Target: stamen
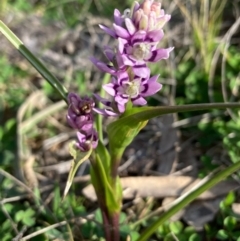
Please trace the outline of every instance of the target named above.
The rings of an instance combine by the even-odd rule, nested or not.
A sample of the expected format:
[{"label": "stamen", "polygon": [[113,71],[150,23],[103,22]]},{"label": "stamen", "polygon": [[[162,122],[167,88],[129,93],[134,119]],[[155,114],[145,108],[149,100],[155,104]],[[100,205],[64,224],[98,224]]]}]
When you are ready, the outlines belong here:
[{"label": "stamen", "polygon": [[141,44],[135,44],[137,45],[133,46],[133,56],[138,60],[142,60],[146,58],[146,56],[147,58],[150,52],[151,48],[151,46],[150,45],[143,43],[139,43]]},{"label": "stamen", "polygon": [[133,81],[135,82],[127,82],[126,85],[125,89],[125,93],[131,97],[132,98],[133,98],[139,95],[139,82],[137,81]]}]

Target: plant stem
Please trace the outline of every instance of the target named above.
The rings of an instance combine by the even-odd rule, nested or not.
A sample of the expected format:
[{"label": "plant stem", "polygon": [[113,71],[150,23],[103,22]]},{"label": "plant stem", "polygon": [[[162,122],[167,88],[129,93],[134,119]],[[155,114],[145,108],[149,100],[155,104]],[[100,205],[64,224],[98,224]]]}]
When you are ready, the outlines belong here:
[{"label": "plant stem", "polygon": [[[96,125],[98,133],[99,139],[101,141],[103,141],[103,133],[102,126],[103,122],[102,124],[103,116],[101,115],[97,115],[96,118]],[[111,75],[109,74],[105,74],[103,80],[102,85],[107,84],[109,82]],[[104,96],[105,95],[104,91],[106,91],[102,88],[101,87],[100,96]],[[99,102],[99,108],[103,108],[103,104]]]},{"label": "plant stem", "polygon": [[30,63],[49,83],[60,95],[63,100],[67,103],[67,95],[68,93],[66,89],[59,81],[56,77],[52,75],[52,74],[41,62],[38,58],[34,56],[34,54],[30,52],[30,51],[14,33],[1,21],[0,22],[0,32],[12,43],[14,47],[18,49],[18,50]]},{"label": "plant stem", "polygon": [[[104,169],[102,165],[101,159],[98,159],[96,154],[96,156],[92,156],[90,159],[91,163],[92,164],[90,174],[91,172],[91,178],[97,197],[100,209],[101,209],[103,220],[103,226],[105,234],[106,241],[119,241],[120,237],[119,232],[119,213],[120,207],[112,211],[107,200],[107,192],[109,191],[107,187],[108,184],[106,183],[107,179],[104,177],[106,174]],[[116,190],[115,188],[115,192],[116,194]]]},{"label": "plant stem", "polygon": [[102,215],[103,221],[103,225],[105,236],[106,241],[111,241],[110,222],[109,224],[108,214],[106,208],[103,208],[102,206],[102,209],[100,204],[100,207]]},{"label": "plant stem", "polygon": [[103,221],[103,225],[105,236],[106,241],[118,241],[120,240],[119,227],[119,213],[110,213],[107,206],[104,204],[107,203],[103,200],[102,195],[102,193],[100,194],[96,192],[98,199],[99,206],[101,210]]},{"label": "plant stem", "polygon": [[138,241],[142,241],[149,240],[149,238],[157,229],[160,225],[161,225],[171,217],[190,203],[207,190],[211,189],[212,187],[230,175],[240,169],[240,161],[236,163],[235,163],[229,167],[221,171],[216,174],[210,175],[205,178],[193,189],[176,200],[173,204],[169,209],[169,210],[162,214],[151,226],[146,229],[145,230],[137,240]]}]

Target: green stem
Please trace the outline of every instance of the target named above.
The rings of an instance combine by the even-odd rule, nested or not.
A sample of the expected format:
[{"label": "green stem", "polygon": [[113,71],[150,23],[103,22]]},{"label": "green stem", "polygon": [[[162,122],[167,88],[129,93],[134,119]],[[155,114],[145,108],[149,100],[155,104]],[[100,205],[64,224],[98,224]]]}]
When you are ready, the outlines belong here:
[{"label": "green stem", "polygon": [[30,63],[49,83],[60,95],[62,99],[66,102],[67,102],[67,95],[68,93],[64,86],[60,83],[58,79],[52,75],[52,74],[30,51],[12,31],[1,21],[0,22],[0,32],[12,43],[14,47],[18,49],[19,51]]},{"label": "green stem", "polygon": [[138,241],[142,241],[149,240],[149,238],[157,229],[162,224],[179,211],[185,207],[199,196],[205,191],[210,189],[218,183],[233,173],[240,169],[240,161],[223,170],[215,174],[208,176],[201,181],[195,188],[182,196],[175,201],[173,205],[154,222],[151,226],[146,229],[145,230],[137,240]]},{"label": "green stem", "polygon": [[116,149],[111,148],[111,142],[110,145],[110,150],[114,150],[111,153],[110,171],[111,179],[111,184],[113,188],[115,188],[116,182],[116,180],[118,176],[118,168],[120,164],[123,153],[125,149],[126,148],[122,148]]},{"label": "green stem", "polygon": [[119,232],[119,212],[121,211],[114,211],[110,210],[109,204],[111,204],[111,202],[109,203],[107,195],[108,190],[107,189],[106,179],[104,171],[101,160],[98,159],[96,155],[90,158],[90,160],[92,165],[90,170],[92,183],[94,187],[97,197],[100,209],[101,209],[103,220],[103,224],[105,235],[106,241],[119,241],[120,237]]},{"label": "green stem", "polygon": [[[102,126],[103,116],[101,115],[97,115],[96,118],[96,126],[98,133],[99,140],[103,142],[103,133]],[[102,85],[107,84],[109,82],[111,75],[109,74],[105,74],[103,80]],[[102,88],[101,87],[100,96],[104,96],[104,89]],[[103,104],[99,103],[99,108],[103,108]]]}]

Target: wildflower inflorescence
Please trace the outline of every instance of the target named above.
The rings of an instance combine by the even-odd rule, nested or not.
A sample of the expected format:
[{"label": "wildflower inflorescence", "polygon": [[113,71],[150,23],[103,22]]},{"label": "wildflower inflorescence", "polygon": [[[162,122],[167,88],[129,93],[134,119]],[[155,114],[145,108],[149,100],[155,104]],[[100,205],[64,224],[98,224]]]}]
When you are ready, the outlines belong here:
[{"label": "wildflower inflorescence", "polygon": [[122,15],[117,9],[114,12],[114,21],[112,29],[102,25],[100,26],[105,32],[117,40],[117,47],[113,49],[109,47],[104,47],[104,52],[110,64],[105,63],[93,58],[90,59],[97,68],[112,75],[111,82],[103,86],[106,92],[114,97],[112,103],[108,100],[96,98],[107,106],[112,108],[101,110],[97,109],[98,113],[109,115],[119,115],[125,111],[126,102],[131,101],[133,105],[146,105],[145,97],[152,95],[159,91],[161,89],[162,85],[157,82],[158,76],[150,77],[150,70],[147,65],[150,62],[156,62],[162,59],[167,59],[173,48],[166,48],[168,49],[158,48],[158,45],[164,35],[162,28],[166,22],[170,20],[170,15],[165,14],[163,9],[161,9],[161,4],[152,0],[144,0],[142,4],[135,2],[131,10],[125,10]]},{"label": "wildflower inflorescence", "polygon": [[69,102],[68,117],[68,123],[74,128],[78,130],[78,141],[77,146],[82,151],[88,150],[90,146],[95,149],[98,140],[96,131],[93,127],[93,111],[106,116],[119,116],[125,111],[127,102],[131,101],[133,105],[137,105],[142,106],[147,104],[145,98],[154,94],[162,88],[161,84],[157,82],[158,75],[150,77],[150,70],[148,67],[148,62],[156,62],[160,60],[169,58],[169,54],[173,49],[172,47],[168,48],[158,48],[159,43],[164,35],[162,28],[169,21],[171,16],[165,13],[161,8],[161,4],[153,0],[145,0],[140,4],[136,1],[131,10],[127,9],[122,15],[116,8],[114,14],[114,21],[112,29],[102,25],[100,26],[105,32],[117,40],[117,48],[111,48],[107,45],[103,50],[110,64],[107,64],[92,57],[91,61],[98,69],[111,75],[111,82],[107,84],[103,85],[104,90],[113,98],[111,100],[103,98],[95,93],[94,97],[106,107],[102,109],[94,107],[94,101],[87,97],[81,98],[75,94],[71,93],[68,98]]},{"label": "wildflower inflorescence", "polygon": [[78,143],[77,141],[76,146],[76,147],[83,151],[83,152],[88,151],[92,148],[96,148],[96,147],[98,143],[98,136],[96,131],[94,128],[93,108],[95,104],[92,98],[86,97],[82,98],[77,95],[78,94],[73,93],[69,93],[68,98],[68,102],[69,106],[68,110],[67,119],[68,122],[71,127],[77,130]]}]

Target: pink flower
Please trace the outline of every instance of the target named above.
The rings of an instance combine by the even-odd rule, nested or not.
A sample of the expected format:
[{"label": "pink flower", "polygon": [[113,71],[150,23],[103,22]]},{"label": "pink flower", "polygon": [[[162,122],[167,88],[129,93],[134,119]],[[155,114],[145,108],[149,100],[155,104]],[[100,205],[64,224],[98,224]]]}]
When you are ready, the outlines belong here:
[{"label": "pink flower", "polygon": [[161,84],[157,82],[158,76],[154,76],[150,78],[143,78],[134,74],[135,73],[120,72],[117,77],[112,77],[112,82],[103,86],[106,92],[112,96],[113,96],[115,102],[124,107],[127,102],[130,101],[135,105],[140,105],[140,106],[148,104],[144,97],[150,96],[154,94],[159,91],[162,87],[162,85]]},{"label": "pink flower", "polygon": [[78,143],[77,141],[76,146],[82,151],[88,151],[91,147],[92,145],[92,148],[96,148],[98,141],[98,139],[96,131],[93,127],[94,118],[93,117],[93,109],[95,105],[94,101],[90,98],[89,97],[85,97],[81,98],[77,94],[73,93],[69,93],[68,98],[68,104],[69,102],[67,117],[68,124],[73,128],[77,130]]}]

